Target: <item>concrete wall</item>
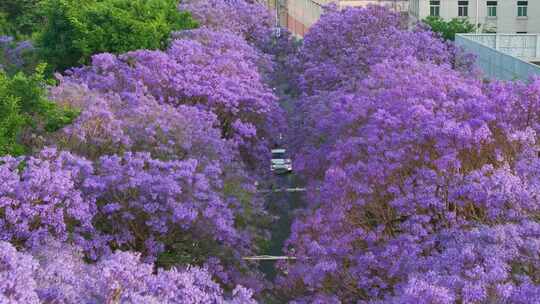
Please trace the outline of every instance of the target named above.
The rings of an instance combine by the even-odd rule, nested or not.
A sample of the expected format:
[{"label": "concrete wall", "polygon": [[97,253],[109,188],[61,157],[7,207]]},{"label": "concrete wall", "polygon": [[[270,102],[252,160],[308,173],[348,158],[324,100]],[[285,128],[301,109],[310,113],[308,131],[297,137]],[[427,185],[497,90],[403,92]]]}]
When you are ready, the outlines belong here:
[{"label": "concrete wall", "polygon": [[[497,17],[487,17],[487,9],[486,0],[469,0],[468,13],[468,19],[472,24],[476,24],[476,10],[478,1],[478,23],[481,24],[481,31],[495,31],[501,33],[514,33],[519,32],[536,33],[540,33],[540,0],[528,0],[528,17],[517,17],[517,0],[497,0]],[[409,12],[412,17],[417,21],[426,18],[430,13],[430,0],[411,0]],[[458,0],[440,0],[440,16],[445,19],[450,19],[458,17]]]},{"label": "concrete wall", "polygon": [[495,49],[512,56],[518,57],[526,61],[540,61],[540,34],[487,34],[469,35],[465,34],[461,36],[480,43],[491,48]]},{"label": "concrete wall", "polygon": [[[529,56],[532,52],[529,44],[534,39],[535,46],[534,53],[536,53],[540,40],[538,35],[514,35],[517,37],[512,37],[512,35],[479,35],[481,36],[462,34],[457,34],[455,43],[466,51],[477,56],[477,64],[484,73],[487,78],[491,78],[503,80],[526,80],[533,75],[540,75],[540,66],[535,65],[521,58],[510,55],[504,52],[515,53],[520,53],[525,56]],[[519,48],[516,41],[521,41],[523,48]],[[498,49],[492,47],[496,44]]]}]

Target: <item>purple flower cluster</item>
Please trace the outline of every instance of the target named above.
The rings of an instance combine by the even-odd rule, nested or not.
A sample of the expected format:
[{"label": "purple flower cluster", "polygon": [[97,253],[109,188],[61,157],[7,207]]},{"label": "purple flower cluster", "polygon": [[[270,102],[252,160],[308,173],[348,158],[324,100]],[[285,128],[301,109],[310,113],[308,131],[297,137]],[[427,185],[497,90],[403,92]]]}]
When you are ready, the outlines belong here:
[{"label": "purple flower cluster", "polygon": [[398,18],[383,8],[370,7],[330,11],[308,33],[297,60],[300,64],[297,77],[301,96],[298,101],[296,165],[308,182],[308,208],[299,213],[285,249],[298,260],[280,264],[283,274],[278,281],[285,297],[300,303],[514,303],[537,302],[540,285],[538,274],[540,236],[537,215],[540,210],[540,202],[537,116],[540,110],[540,79],[533,79],[528,83],[483,82],[463,75],[461,66],[455,64],[455,53],[432,34],[423,30],[406,31],[400,28]]},{"label": "purple flower cluster", "polygon": [[184,269],[159,270],[155,273],[152,264],[141,262],[138,254],[129,252],[117,252],[105,257],[95,264],[88,264],[83,261],[81,253],[75,249],[55,241],[50,241],[45,245],[28,252],[17,251],[10,243],[0,241],[0,299],[2,303],[192,303],[255,304],[251,292],[239,285],[227,296],[218,284],[214,282],[206,269],[194,267],[188,267]]},{"label": "purple flower cluster", "polygon": [[[256,226],[257,219],[266,216],[260,199],[256,197],[252,183],[252,175],[247,172],[236,147],[231,141],[222,139],[216,115],[193,106],[182,105],[175,107],[165,104],[160,104],[152,97],[129,94],[103,93],[63,79],[61,86],[51,89],[51,96],[57,103],[82,109],[82,113],[74,123],[51,136],[49,143],[84,156],[94,161],[94,173],[86,176],[83,191],[94,201],[98,202],[98,213],[93,217],[98,231],[106,231],[105,235],[95,235],[95,242],[86,247],[95,259],[104,248],[118,248],[142,252],[151,261],[161,254],[177,250],[184,243],[191,245],[203,240],[206,247],[183,248],[185,259],[201,264],[208,258],[218,257],[222,260],[234,261],[233,265],[223,265],[229,274],[220,274],[224,282],[230,283],[243,277],[234,269],[246,267],[236,259],[255,250],[253,239],[267,237],[262,227]],[[236,220],[247,224],[242,226],[234,225]],[[201,251],[194,256],[192,251]]]},{"label": "purple flower cluster", "polygon": [[131,103],[143,103],[142,97],[154,99],[159,103],[176,107],[184,105],[193,106],[202,111],[209,111],[217,116],[222,137],[233,142],[237,146],[245,164],[253,170],[269,162],[263,155],[268,155],[268,143],[278,132],[282,115],[275,97],[272,92],[263,82],[259,69],[272,69],[269,60],[239,37],[229,32],[213,32],[206,29],[201,29],[175,34],[179,39],[174,40],[167,52],[141,50],[118,56],[103,54],[94,56],[91,66],[73,70],[68,78],[69,82],[81,83],[96,91],[106,94],[117,94],[124,98],[139,99]]},{"label": "purple flower cluster", "polygon": [[39,158],[31,157],[27,159],[7,157],[0,158],[0,175],[3,182],[0,186],[0,239],[22,246],[31,247],[39,246],[49,238],[54,238],[64,241],[83,238],[86,233],[92,232],[92,220],[96,211],[95,202],[90,198],[85,197],[81,189],[85,176],[92,174],[92,164],[84,159],[72,155],[66,152],[58,152],[52,149],[47,149],[42,151]]},{"label": "purple flower cluster", "polygon": [[113,247],[123,248],[144,253],[148,256],[153,257],[167,249],[165,245],[171,246],[176,235],[195,243],[199,238],[233,246],[240,250],[240,236],[234,227],[234,213],[222,196],[221,168],[216,165],[201,166],[196,159],[165,161],[154,159],[147,153],[128,153],[123,156],[105,156],[99,159],[95,175],[85,180],[85,191],[95,197],[98,207],[97,223],[107,225],[101,230],[106,230],[112,238],[108,241],[114,243]]},{"label": "purple flower cluster", "polygon": [[154,158],[171,160],[176,159],[196,158],[208,162],[218,161],[223,164],[230,163],[238,158],[232,145],[226,141],[222,140],[220,131],[216,128],[219,124],[214,113],[200,110],[192,106],[183,106],[175,107],[159,104],[154,98],[126,93],[122,95],[101,93],[95,90],[91,90],[85,85],[81,85],[64,80],[62,84],[50,90],[50,97],[60,105],[77,108],[82,110],[80,115],[71,125],[67,126],[49,139],[49,143],[92,159],[96,159],[103,155],[120,153],[124,151],[150,152]]},{"label": "purple flower cluster", "polygon": [[122,156],[102,156],[95,163],[66,152],[59,152],[54,149],[44,149],[38,157],[18,158],[5,157],[1,159],[0,172],[3,182],[0,188],[0,239],[28,248],[38,247],[51,238],[66,242],[72,242],[86,249],[91,258],[96,259],[102,254],[117,249],[122,249],[139,252],[150,261],[154,261],[158,255],[180,245],[186,246],[184,254],[193,254],[190,249],[199,242],[206,247],[203,256],[191,256],[191,262],[202,264],[207,256],[214,254],[218,256],[234,255],[238,257],[250,252],[251,236],[235,227],[234,221],[237,216],[242,217],[242,207],[233,198],[225,196],[223,174],[218,162],[205,165],[196,159],[174,160],[164,161],[152,158],[149,152],[126,153]]},{"label": "purple flower cluster", "polygon": [[258,3],[250,3],[254,1],[238,0],[189,0],[182,2],[179,6],[179,10],[189,11],[198,22],[204,27],[214,30],[220,31],[225,29],[229,30],[243,38],[248,42],[257,45],[266,40],[272,29],[275,25],[275,18],[270,14],[266,8]]},{"label": "purple flower cluster", "polygon": [[30,60],[29,55],[33,55],[34,47],[31,42],[27,40],[25,41],[15,42],[13,37],[7,36],[0,36],[0,70],[4,70],[11,73],[24,69],[24,68],[31,69],[30,65],[34,63]]},{"label": "purple flower cluster", "polygon": [[449,47],[432,32],[419,27],[412,31],[407,30],[405,23],[399,14],[388,13],[388,9],[381,6],[370,6],[362,10],[351,8],[339,10],[330,6],[315,26],[311,27],[304,39],[301,51],[296,61],[291,63],[297,66],[298,74],[297,84],[301,92],[310,95],[322,91],[332,91],[338,89],[355,90],[358,81],[366,76],[372,66],[386,59],[403,58],[403,55],[413,56],[419,60],[432,62],[440,64],[450,62],[453,57]]}]

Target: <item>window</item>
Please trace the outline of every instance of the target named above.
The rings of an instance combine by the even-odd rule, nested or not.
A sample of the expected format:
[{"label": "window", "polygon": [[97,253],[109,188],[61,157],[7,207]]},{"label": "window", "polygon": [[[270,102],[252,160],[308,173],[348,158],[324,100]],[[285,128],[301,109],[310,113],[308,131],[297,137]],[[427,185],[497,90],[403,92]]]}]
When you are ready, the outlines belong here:
[{"label": "window", "polygon": [[487,16],[490,17],[496,17],[497,15],[497,1],[487,1]]},{"label": "window", "polygon": [[430,16],[436,16],[436,17],[440,16],[440,1],[436,1],[432,0],[430,2]]},{"label": "window", "polygon": [[517,2],[518,6],[518,17],[527,17],[527,15],[528,1],[519,1]]},{"label": "window", "polygon": [[461,17],[467,17],[468,15],[468,1],[458,1],[458,16]]}]

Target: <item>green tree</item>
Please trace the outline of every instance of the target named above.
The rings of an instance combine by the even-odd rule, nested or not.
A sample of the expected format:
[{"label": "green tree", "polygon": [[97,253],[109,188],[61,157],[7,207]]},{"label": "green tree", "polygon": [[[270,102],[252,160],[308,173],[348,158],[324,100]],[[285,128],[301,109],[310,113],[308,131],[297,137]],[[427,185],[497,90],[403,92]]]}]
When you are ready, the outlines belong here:
[{"label": "green tree", "polygon": [[79,111],[75,109],[62,108],[47,99],[47,84],[43,76],[45,65],[39,65],[36,71],[33,75],[28,76],[23,73],[18,73],[14,76],[10,76],[0,70],[0,155],[10,154],[13,155],[19,155],[28,152],[29,146],[22,137],[26,133],[31,133],[38,134],[44,132],[53,132],[72,122],[78,116]]},{"label": "green tree", "polygon": [[40,0],[2,0],[0,3],[0,34],[12,36],[18,39],[25,39],[30,37],[39,27],[41,20],[39,5]]},{"label": "green tree", "polygon": [[430,16],[422,21],[430,27],[432,31],[440,33],[442,37],[446,40],[454,40],[457,33],[470,33],[476,31],[476,26],[465,19],[455,18],[449,21],[446,21],[439,17]]},{"label": "green tree", "polygon": [[5,13],[1,11],[0,12],[0,36],[9,35],[11,30],[11,25],[7,19],[7,17]]},{"label": "green tree", "polygon": [[97,53],[108,52],[117,54],[139,49],[162,49],[166,47],[171,31],[193,28],[197,25],[188,12],[180,12],[177,8],[178,0],[42,0],[42,8],[46,18],[44,29],[37,38],[37,45],[40,50],[41,58],[49,64],[53,70],[62,71],[70,67],[88,63],[91,56]]}]

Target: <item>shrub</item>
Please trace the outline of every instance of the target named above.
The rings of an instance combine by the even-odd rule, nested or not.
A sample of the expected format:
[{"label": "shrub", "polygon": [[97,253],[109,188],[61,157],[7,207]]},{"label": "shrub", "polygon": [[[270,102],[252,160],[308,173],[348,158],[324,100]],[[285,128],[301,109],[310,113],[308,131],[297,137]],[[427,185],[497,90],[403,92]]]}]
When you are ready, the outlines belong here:
[{"label": "shrub", "polygon": [[429,16],[422,21],[429,26],[431,30],[438,33],[446,40],[455,40],[455,35],[459,33],[470,33],[476,30],[476,25],[472,24],[466,19],[453,18],[452,20],[446,21],[439,17]]},{"label": "shrub", "polygon": [[41,65],[37,69],[35,74],[28,76],[22,73],[19,73],[11,77],[1,70],[0,73],[0,155],[10,154],[13,155],[19,155],[30,150],[32,146],[31,135],[35,136],[47,132],[53,132],[68,124],[78,115],[78,111],[74,109],[58,107],[57,105],[47,99],[46,83],[43,77],[43,72],[45,67]]}]

